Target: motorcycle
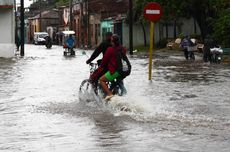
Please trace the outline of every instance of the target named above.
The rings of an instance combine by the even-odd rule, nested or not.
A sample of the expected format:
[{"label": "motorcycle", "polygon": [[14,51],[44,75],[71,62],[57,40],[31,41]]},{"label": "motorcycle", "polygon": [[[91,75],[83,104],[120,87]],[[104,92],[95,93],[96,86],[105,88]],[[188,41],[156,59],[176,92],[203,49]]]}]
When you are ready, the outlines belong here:
[{"label": "motorcycle", "polygon": [[49,49],[52,47],[52,41],[50,37],[48,36],[46,36],[45,39],[46,40],[45,43],[46,48]]},{"label": "motorcycle", "polygon": [[[86,80],[83,80],[80,86],[79,91],[79,96],[80,100],[86,100],[88,102],[99,99],[101,101],[105,98],[106,94],[105,93],[101,87],[99,83],[100,82],[93,82],[89,79],[84,79]],[[123,85],[119,79],[115,79],[113,82],[109,82],[108,85],[109,88],[114,95],[124,96],[122,95],[126,94],[126,90]],[[92,75],[96,69],[97,69],[98,65],[97,63],[90,63],[90,75]],[[93,98],[93,99],[91,98],[92,96]],[[93,92],[93,96],[92,94]],[[88,99],[89,98],[91,99]]]},{"label": "motorcycle", "polygon": [[223,49],[220,48],[222,47],[217,46],[213,48],[210,48],[210,62],[213,63],[220,63],[222,61]]},{"label": "motorcycle", "polygon": [[62,31],[63,37],[63,43],[64,41],[63,46],[64,51],[63,54],[65,56],[75,56],[74,46],[71,47],[66,44],[66,42],[70,35],[73,37],[73,38],[75,42],[75,32],[73,31]]}]

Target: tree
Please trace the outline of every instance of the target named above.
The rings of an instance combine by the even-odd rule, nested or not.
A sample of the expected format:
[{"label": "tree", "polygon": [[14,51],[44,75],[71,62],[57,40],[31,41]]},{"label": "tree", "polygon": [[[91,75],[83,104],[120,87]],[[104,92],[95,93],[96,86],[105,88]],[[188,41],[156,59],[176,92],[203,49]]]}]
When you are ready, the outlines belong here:
[{"label": "tree", "polygon": [[69,0],[54,0],[56,1],[55,5],[56,3],[56,6],[68,5],[69,4]]},{"label": "tree", "polygon": [[225,47],[230,47],[230,34],[229,36],[230,30],[230,8],[224,10],[219,14],[219,18],[217,19],[213,22],[214,24],[213,23],[214,29],[214,33],[213,35],[217,42],[221,44]]},{"label": "tree", "polygon": [[225,5],[230,2],[228,2],[225,0],[186,0],[185,10],[187,10],[186,12],[192,17],[196,20],[201,30],[201,34],[202,38],[205,38],[206,36],[207,35],[214,32],[213,26],[212,22],[218,18],[218,15],[221,10],[224,9]]},{"label": "tree", "polygon": [[38,0],[36,1],[30,5],[30,8],[40,10],[40,9],[45,10],[47,10],[55,7],[55,2],[56,4],[57,0]]}]

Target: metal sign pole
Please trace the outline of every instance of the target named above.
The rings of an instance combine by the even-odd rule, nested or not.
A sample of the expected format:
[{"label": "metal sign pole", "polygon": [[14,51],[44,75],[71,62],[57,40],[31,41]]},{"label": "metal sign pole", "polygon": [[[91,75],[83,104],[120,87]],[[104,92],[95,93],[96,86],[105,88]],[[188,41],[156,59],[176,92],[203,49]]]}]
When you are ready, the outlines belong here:
[{"label": "metal sign pole", "polygon": [[160,5],[158,3],[154,2],[151,2],[147,4],[144,8],[144,17],[148,20],[150,21],[150,40],[149,57],[149,80],[153,79],[152,78],[152,72],[153,56],[154,40],[154,23],[159,20],[162,15],[162,9]]},{"label": "metal sign pole", "polygon": [[150,22],[150,41],[149,56],[149,80],[153,79],[152,78],[152,66],[153,60],[152,62],[153,58],[153,54],[154,42],[154,22]]},{"label": "metal sign pole", "polygon": [[73,24],[72,26],[73,20],[73,16],[72,7],[73,3],[72,5],[73,1],[71,0],[69,2],[70,16],[69,29],[70,30],[74,29],[73,28]]},{"label": "metal sign pole", "polygon": [[20,16],[21,20],[20,27],[20,32],[21,44],[21,48],[20,55],[23,56],[24,56],[24,25],[25,27],[24,18],[24,0],[22,0],[20,1],[21,5]]},{"label": "metal sign pole", "polygon": [[133,4],[132,0],[129,0],[129,51],[130,55],[133,55]]}]

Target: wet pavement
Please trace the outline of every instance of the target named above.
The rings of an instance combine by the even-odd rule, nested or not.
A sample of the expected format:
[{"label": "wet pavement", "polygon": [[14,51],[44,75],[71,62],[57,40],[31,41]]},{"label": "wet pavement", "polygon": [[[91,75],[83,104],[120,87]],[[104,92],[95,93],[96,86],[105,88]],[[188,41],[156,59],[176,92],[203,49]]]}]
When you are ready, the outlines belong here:
[{"label": "wet pavement", "polygon": [[[140,151],[145,152],[153,151],[160,152],[184,151],[191,152],[203,151],[208,152],[230,152],[230,132],[230,63],[215,64],[203,63],[200,54],[196,54],[196,62],[185,61],[181,53],[157,53],[154,57],[153,78],[152,82],[148,80],[148,59],[144,56],[134,56],[130,59],[133,67],[132,73],[124,82],[129,94],[123,97],[114,97],[110,104],[106,106],[97,104],[95,102],[87,103],[83,101],[79,101],[78,94],[78,90],[82,80],[88,78],[89,72],[89,67],[85,63],[87,56],[82,54],[83,50],[77,50],[76,57],[64,57],[62,47],[55,46],[51,49],[47,49],[43,46],[26,45],[25,58],[20,58],[6,59],[0,58],[0,151],[47,152],[59,152],[92,151],[105,152],[109,151],[136,152]],[[123,112],[118,109],[124,105],[130,108],[132,112]],[[93,51],[85,51],[88,57]]]}]

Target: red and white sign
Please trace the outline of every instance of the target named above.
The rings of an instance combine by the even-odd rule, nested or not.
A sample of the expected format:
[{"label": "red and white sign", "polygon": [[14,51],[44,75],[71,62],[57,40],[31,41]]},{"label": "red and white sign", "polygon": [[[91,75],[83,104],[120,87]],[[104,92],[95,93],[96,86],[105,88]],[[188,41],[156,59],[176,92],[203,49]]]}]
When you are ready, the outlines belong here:
[{"label": "red and white sign", "polygon": [[147,4],[144,8],[144,16],[146,19],[154,22],[159,20],[162,15],[162,9],[160,5],[161,4],[159,4],[155,2],[151,2]]}]

